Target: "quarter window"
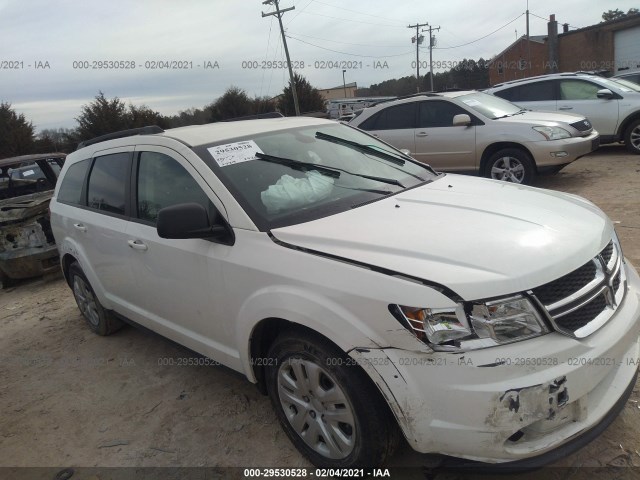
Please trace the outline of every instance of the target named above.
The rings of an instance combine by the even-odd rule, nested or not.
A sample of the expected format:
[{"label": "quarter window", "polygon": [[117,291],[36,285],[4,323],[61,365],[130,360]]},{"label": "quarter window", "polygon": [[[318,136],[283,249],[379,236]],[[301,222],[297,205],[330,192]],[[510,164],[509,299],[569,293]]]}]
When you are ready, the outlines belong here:
[{"label": "quarter window", "polygon": [[69,167],[63,179],[59,190],[57,199],[59,202],[80,205],[85,204],[81,196],[87,171],[91,161],[88,159],[77,162]]},{"label": "quarter window", "polygon": [[183,203],[199,203],[211,214],[213,206],[210,200],[187,170],[174,159],[164,154],[155,152],[141,152],[138,166],[137,201],[137,218],[155,224],[159,210],[166,207]]},{"label": "quarter window", "polygon": [[131,153],[117,153],[96,158],[90,174],[88,185],[88,206],[100,210],[107,212],[121,215],[125,215],[126,193],[126,187],[130,166]]}]

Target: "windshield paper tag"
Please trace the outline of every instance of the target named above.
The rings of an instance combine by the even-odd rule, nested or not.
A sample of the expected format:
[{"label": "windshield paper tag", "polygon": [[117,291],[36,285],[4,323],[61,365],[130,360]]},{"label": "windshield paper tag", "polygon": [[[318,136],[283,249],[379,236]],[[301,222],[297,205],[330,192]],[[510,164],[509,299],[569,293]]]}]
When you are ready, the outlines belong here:
[{"label": "windshield paper tag", "polygon": [[474,99],[462,99],[463,103],[464,103],[470,107],[474,107],[479,105],[481,104],[478,100]]},{"label": "windshield paper tag", "polygon": [[219,166],[223,167],[256,159],[255,153],[263,153],[262,151],[253,140],[249,140],[211,147],[207,149]]},{"label": "windshield paper tag", "polygon": [[35,174],[35,171],[33,170],[28,170],[23,172],[23,176],[31,176]]}]

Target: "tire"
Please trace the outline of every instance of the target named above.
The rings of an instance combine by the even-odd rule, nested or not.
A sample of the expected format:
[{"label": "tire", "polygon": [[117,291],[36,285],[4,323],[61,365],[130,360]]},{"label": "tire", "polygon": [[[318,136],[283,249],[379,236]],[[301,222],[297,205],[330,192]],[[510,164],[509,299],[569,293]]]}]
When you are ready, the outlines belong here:
[{"label": "tire", "polygon": [[506,148],[496,152],[489,158],[484,169],[484,177],[521,184],[529,185],[534,181],[536,174],[535,164],[528,153],[520,149],[514,148]]},{"label": "tire", "polygon": [[633,121],[627,128],[625,132],[624,138],[625,148],[632,153],[636,154],[640,154],[640,119]]},{"label": "tire", "polygon": [[104,309],[100,303],[91,286],[78,263],[74,261],[69,267],[69,271],[70,285],[77,304],[90,329],[95,333],[102,336],[106,336],[111,334],[122,328],[123,322],[115,317],[112,313]]},{"label": "tire", "polygon": [[380,393],[362,370],[347,356],[335,346],[326,340],[300,330],[295,330],[280,335],[273,343],[268,354],[269,364],[266,370],[267,391],[282,427],[296,448],[318,468],[374,468],[382,466],[393,453],[399,441],[400,433],[396,423]]}]

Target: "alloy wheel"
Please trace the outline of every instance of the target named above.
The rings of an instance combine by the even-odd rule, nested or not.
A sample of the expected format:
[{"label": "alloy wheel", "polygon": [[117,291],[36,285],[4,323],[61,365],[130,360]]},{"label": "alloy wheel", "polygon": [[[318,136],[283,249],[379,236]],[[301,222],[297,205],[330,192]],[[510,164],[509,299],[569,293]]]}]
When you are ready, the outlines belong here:
[{"label": "alloy wheel", "polygon": [[491,169],[491,179],[506,181],[519,184],[522,183],[525,176],[525,167],[517,158],[507,156],[499,158],[495,161]]},{"label": "alloy wheel", "polygon": [[631,131],[629,136],[629,140],[634,149],[640,151],[640,124],[639,124]]}]

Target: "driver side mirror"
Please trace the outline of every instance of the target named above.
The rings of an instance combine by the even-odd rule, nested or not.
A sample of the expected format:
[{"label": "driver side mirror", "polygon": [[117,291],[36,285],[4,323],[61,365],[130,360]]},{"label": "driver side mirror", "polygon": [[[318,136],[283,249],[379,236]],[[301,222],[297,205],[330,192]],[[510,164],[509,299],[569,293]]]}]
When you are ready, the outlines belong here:
[{"label": "driver side mirror", "polygon": [[604,99],[610,99],[614,98],[614,95],[612,91],[608,89],[602,89],[597,91],[597,98]]},{"label": "driver side mirror", "polygon": [[156,227],[159,237],[169,239],[178,239],[207,238],[220,240],[222,243],[233,244],[233,235],[230,231],[230,228],[221,222],[217,221],[210,222],[207,211],[201,204],[195,203],[184,203],[171,206],[161,209],[158,214]]},{"label": "driver side mirror", "polygon": [[469,115],[465,114],[458,114],[453,117],[453,120],[452,125],[455,126],[469,126],[471,123],[471,119]]}]

